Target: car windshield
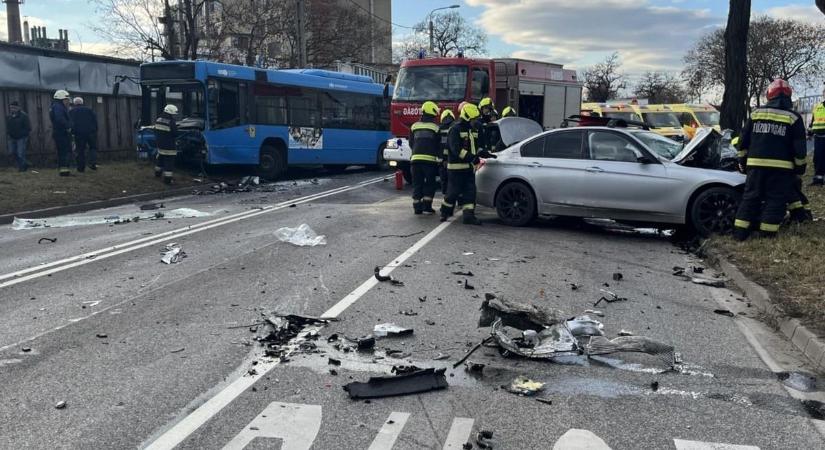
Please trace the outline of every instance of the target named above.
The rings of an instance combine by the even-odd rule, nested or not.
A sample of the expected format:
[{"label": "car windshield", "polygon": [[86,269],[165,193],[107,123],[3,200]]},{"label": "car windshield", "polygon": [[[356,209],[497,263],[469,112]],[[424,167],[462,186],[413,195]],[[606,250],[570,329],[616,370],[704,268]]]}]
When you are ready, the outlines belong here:
[{"label": "car windshield", "polygon": [[643,114],[646,123],[653,128],[658,128],[669,127],[680,128],[681,124],[678,118],[675,114],[668,112],[649,112]]},{"label": "car windshield", "polygon": [[683,148],[683,144],[678,143],[673,140],[652,132],[646,131],[640,131],[632,133],[636,137],[651,150],[656,154],[669,160],[671,160],[679,154]]},{"label": "car windshield", "polygon": [[716,126],[720,124],[720,113],[715,111],[703,111],[701,112],[694,112],[694,114],[699,121],[703,126]]},{"label": "car windshield", "polygon": [[609,118],[620,119],[628,121],[637,121],[641,122],[641,118],[638,114],[631,112],[625,112],[605,111],[602,116]]},{"label": "car windshield", "polygon": [[400,68],[394,93],[393,100],[398,101],[459,101],[465,98],[468,70],[466,66],[421,66]]}]

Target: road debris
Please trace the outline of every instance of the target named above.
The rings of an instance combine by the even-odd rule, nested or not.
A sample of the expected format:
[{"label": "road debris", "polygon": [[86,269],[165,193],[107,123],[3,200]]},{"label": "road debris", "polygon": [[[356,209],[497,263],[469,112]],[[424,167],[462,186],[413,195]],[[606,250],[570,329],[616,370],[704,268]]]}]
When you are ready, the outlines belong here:
[{"label": "road debris", "polygon": [[599,310],[594,310],[588,309],[583,312],[586,314],[592,314],[601,317],[605,317],[605,313],[604,312]]},{"label": "road debris", "polygon": [[524,304],[497,297],[490,293],[485,293],[485,299],[482,303],[478,326],[483,327],[491,326],[499,319],[503,325],[523,330],[528,329],[539,331],[552,324],[560,323],[564,315],[561,311],[553,309],[543,305]]},{"label": "road debris", "polygon": [[469,372],[479,373],[483,372],[484,367],[486,367],[486,364],[472,361],[467,361],[465,364],[465,370]]},{"label": "road debris", "polygon": [[165,207],[163,203],[150,203],[146,204],[140,205],[140,210],[142,211],[155,210]]},{"label": "road debris", "polygon": [[356,339],[356,345],[358,350],[366,350],[373,349],[375,345],[375,337],[370,335]]},{"label": "road debris", "polygon": [[283,227],[275,231],[275,235],[280,241],[290,243],[297,246],[311,246],[326,245],[326,239],[325,235],[318,235],[306,224],[300,224],[297,228]]},{"label": "road debris", "polygon": [[459,271],[453,271],[455,272],[450,272],[454,275],[465,276],[472,277],[475,275],[470,271],[465,271],[467,272]]},{"label": "road debris", "polygon": [[469,284],[468,280],[465,279],[464,282],[464,289],[469,290],[474,290],[475,288],[474,286]]},{"label": "road debris", "polygon": [[414,333],[414,329],[401,327],[393,323],[385,323],[379,324],[374,326],[373,335],[376,337],[385,337],[408,336]]},{"label": "road debris", "polygon": [[616,294],[612,292],[602,289],[599,290],[602,292],[608,295],[607,296],[603,296],[596,301],[593,305],[595,307],[599,305],[603,301],[607,303],[621,302],[628,301],[628,299],[624,297],[620,297]]},{"label": "road debris", "polygon": [[653,381],[650,385],[652,391],[656,392],[659,388],[659,382],[657,381]]},{"label": "road debris", "polygon": [[622,281],[623,279],[623,274],[618,272],[614,273],[613,272],[612,279],[615,281]]},{"label": "road debris", "polygon": [[536,394],[544,388],[545,383],[533,381],[525,376],[518,376],[507,388],[508,392],[520,395],[531,396]]},{"label": "road debris", "polygon": [[627,352],[645,353],[651,355],[659,357],[670,367],[674,366],[675,362],[674,351],[673,347],[642,336],[622,336],[609,340],[603,336],[592,336],[584,346],[585,354],[590,355],[602,355],[614,353]]},{"label": "road debris", "polygon": [[547,404],[548,405],[552,405],[552,400],[550,399],[539,397],[538,396],[535,400],[541,403]]},{"label": "road debris", "polygon": [[680,266],[674,266],[672,269],[672,274],[675,276],[683,276],[685,273],[685,268]]},{"label": "road debris", "polygon": [[634,336],[634,333],[623,329],[618,332],[618,336]]},{"label": "road debris", "polygon": [[579,337],[584,336],[603,336],[604,334],[603,330],[604,326],[603,324],[587,315],[583,315],[567,320],[565,324],[567,328],[573,336]]},{"label": "road debris", "polygon": [[715,309],[713,312],[716,314],[727,316],[732,318],[736,315],[732,312],[728,310],[724,309]]},{"label": "road debris", "polygon": [[177,348],[170,351],[170,353],[179,353],[184,351],[186,349],[183,347],[179,347],[181,348]]},{"label": "road debris", "polygon": [[382,238],[388,238],[392,237],[399,238],[407,238],[421,234],[425,233],[424,232],[423,230],[420,231],[404,235],[391,234],[385,235],[373,235],[372,237],[381,239]]},{"label": "road debris", "polygon": [[32,349],[29,347],[23,347],[22,346],[21,351],[25,353],[31,352]]},{"label": "road debris", "polygon": [[374,269],[374,275],[376,279],[380,282],[389,282],[395,286],[404,286],[404,282],[397,280],[390,276],[385,276],[380,274],[380,267],[376,266]]},{"label": "road debris", "polygon": [[435,390],[446,389],[448,385],[445,375],[446,368],[437,369],[429,368],[391,376],[372,377],[366,382],[352,382],[342,387],[352,399],[368,399],[419,393]]},{"label": "road debris", "polygon": [[179,208],[163,213],[159,212],[127,215],[93,216],[65,216],[48,218],[34,219],[19,218],[15,217],[12,225],[12,229],[17,230],[22,230],[48,228],[57,228],[92,225],[107,224],[123,224],[137,222],[141,220],[157,220],[161,219],[194,218],[207,217],[213,214],[188,208]]},{"label": "road debris", "polygon": [[704,271],[704,267],[697,266],[693,266],[692,269],[693,273],[700,274],[702,274]]},{"label": "road debris", "polygon": [[494,339],[495,337],[491,336],[486,338],[477,344],[468,351],[463,357],[453,364],[453,368],[457,367],[465,361],[476,351],[482,346]]},{"label": "road debris", "polygon": [[726,281],[722,279],[712,279],[696,277],[686,277],[685,278],[690,280],[692,283],[702,285],[713,287],[725,287]]},{"label": "road debris", "polygon": [[575,291],[579,289],[580,285],[579,285],[575,283],[572,283],[570,284],[571,290]]},{"label": "road debris", "polygon": [[188,256],[183,250],[181,246],[176,243],[168,243],[161,251],[161,262],[168,264],[173,264],[178,263]]},{"label": "road debris", "polygon": [[97,333],[96,336],[98,338],[108,338],[108,335],[105,333]]},{"label": "road debris", "polygon": [[480,449],[492,449],[496,446],[492,441],[494,435],[493,431],[487,430],[479,430],[475,437],[476,443]]},{"label": "road debris", "polygon": [[61,410],[66,408],[67,406],[67,402],[65,401],[60,401],[56,403],[54,407],[57,409]]},{"label": "road debris", "polygon": [[54,243],[57,241],[57,238],[51,238],[43,237],[38,240],[38,244],[42,244],[45,240],[45,242]]},{"label": "road debris", "polygon": [[463,255],[466,256],[470,256],[476,254],[473,252],[464,252]]},{"label": "road debris", "polygon": [[778,372],[776,375],[778,380],[783,382],[783,384],[796,390],[804,392],[811,392],[817,390],[817,381],[816,377],[810,374],[802,372]]}]

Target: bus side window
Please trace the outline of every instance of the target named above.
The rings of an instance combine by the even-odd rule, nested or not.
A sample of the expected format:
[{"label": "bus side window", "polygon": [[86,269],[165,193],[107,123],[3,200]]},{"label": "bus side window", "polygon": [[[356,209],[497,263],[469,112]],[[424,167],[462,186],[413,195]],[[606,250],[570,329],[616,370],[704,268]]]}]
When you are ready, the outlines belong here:
[{"label": "bus side window", "polygon": [[255,111],[256,123],[267,125],[287,125],[287,94],[286,90],[275,86],[264,84],[256,84],[253,88],[253,99]]},{"label": "bus side window", "polygon": [[478,103],[483,98],[489,96],[489,86],[490,80],[487,68],[479,67],[475,67],[472,69],[471,90],[471,98],[474,103]]},{"label": "bus side window", "polygon": [[221,129],[236,126],[241,124],[239,87],[237,82],[209,80],[209,102],[210,124],[210,129]]},{"label": "bus side window", "polygon": [[313,90],[305,88],[295,88],[297,94],[290,97],[288,101],[289,115],[289,125],[295,127],[320,127],[320,116],[318,104],[318,94]]}]

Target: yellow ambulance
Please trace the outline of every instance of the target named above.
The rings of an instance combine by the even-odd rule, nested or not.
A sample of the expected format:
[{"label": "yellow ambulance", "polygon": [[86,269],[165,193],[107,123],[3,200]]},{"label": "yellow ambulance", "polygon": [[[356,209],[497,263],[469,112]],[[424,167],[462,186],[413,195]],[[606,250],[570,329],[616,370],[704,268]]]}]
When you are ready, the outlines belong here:
[{"label": "yellow ambulance", "polygon": [[604,103],[583,103],[580,109],[584,112],[589,110],[592,114],[604,117],[617,118],[645,123],[653,132],[680,142],[685,141],[685,133],[677,116],[670,108],[665,105],[640,105],[632,103],[618,103],[614,104]]},{"label": "yellow ambulance", "polygon": [[716,108],[708,104],[670,104],[669,106],[677,115],[682,125],[695,128],[697,127],[712,127],[721,133],[720,122],[720,114]]}]

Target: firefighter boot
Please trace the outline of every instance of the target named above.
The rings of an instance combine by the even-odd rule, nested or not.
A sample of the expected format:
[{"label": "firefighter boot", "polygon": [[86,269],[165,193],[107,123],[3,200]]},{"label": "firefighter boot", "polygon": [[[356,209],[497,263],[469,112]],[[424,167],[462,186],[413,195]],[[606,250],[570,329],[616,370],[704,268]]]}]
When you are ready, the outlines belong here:
[{"label": "firefighter boot", "polygon": [[463,215],[462,220],[463,224],[472,225],[482,225],[482,223],[475,215],[474,209],[463,209]]},{"label": "firefighter boot", "polygon": [[422,204],[420,200],[414,200],[413,202],[414,214],[417,215],[421,215],[423,211],[423,209]]},{"label": "firefighter boot", "polygon": [[750,229],[746,228],[735,227],[732,234],[733,239],[740,242],[747,240],[751,233]]},{"label": "firefighter boot", "polygon": [[160,178],[162,175],[162,168],[158,166],[155,166],[154,169],[154,176],[158,178]]},{"label": "firefighter boot", "polygon": [[807,210],[803,207],[799,207],[794,209],[790,211],[789,218],[792,223],[803,223],[812,219],[811,215],[809,210]]},{"label": "firefighter boot", "polygon": [[164,174],[163,178],[163,182],[168,185],[170,185],[173,183],[173,179],[172,175],[168,175]]},{"label": "firefighter boot", "polygon": [[441,217],[440,222],[444,222],[450,217],[454,214],[454,206],[448,204],[444,202],[442,202],[440,209],[440,213]]}]

